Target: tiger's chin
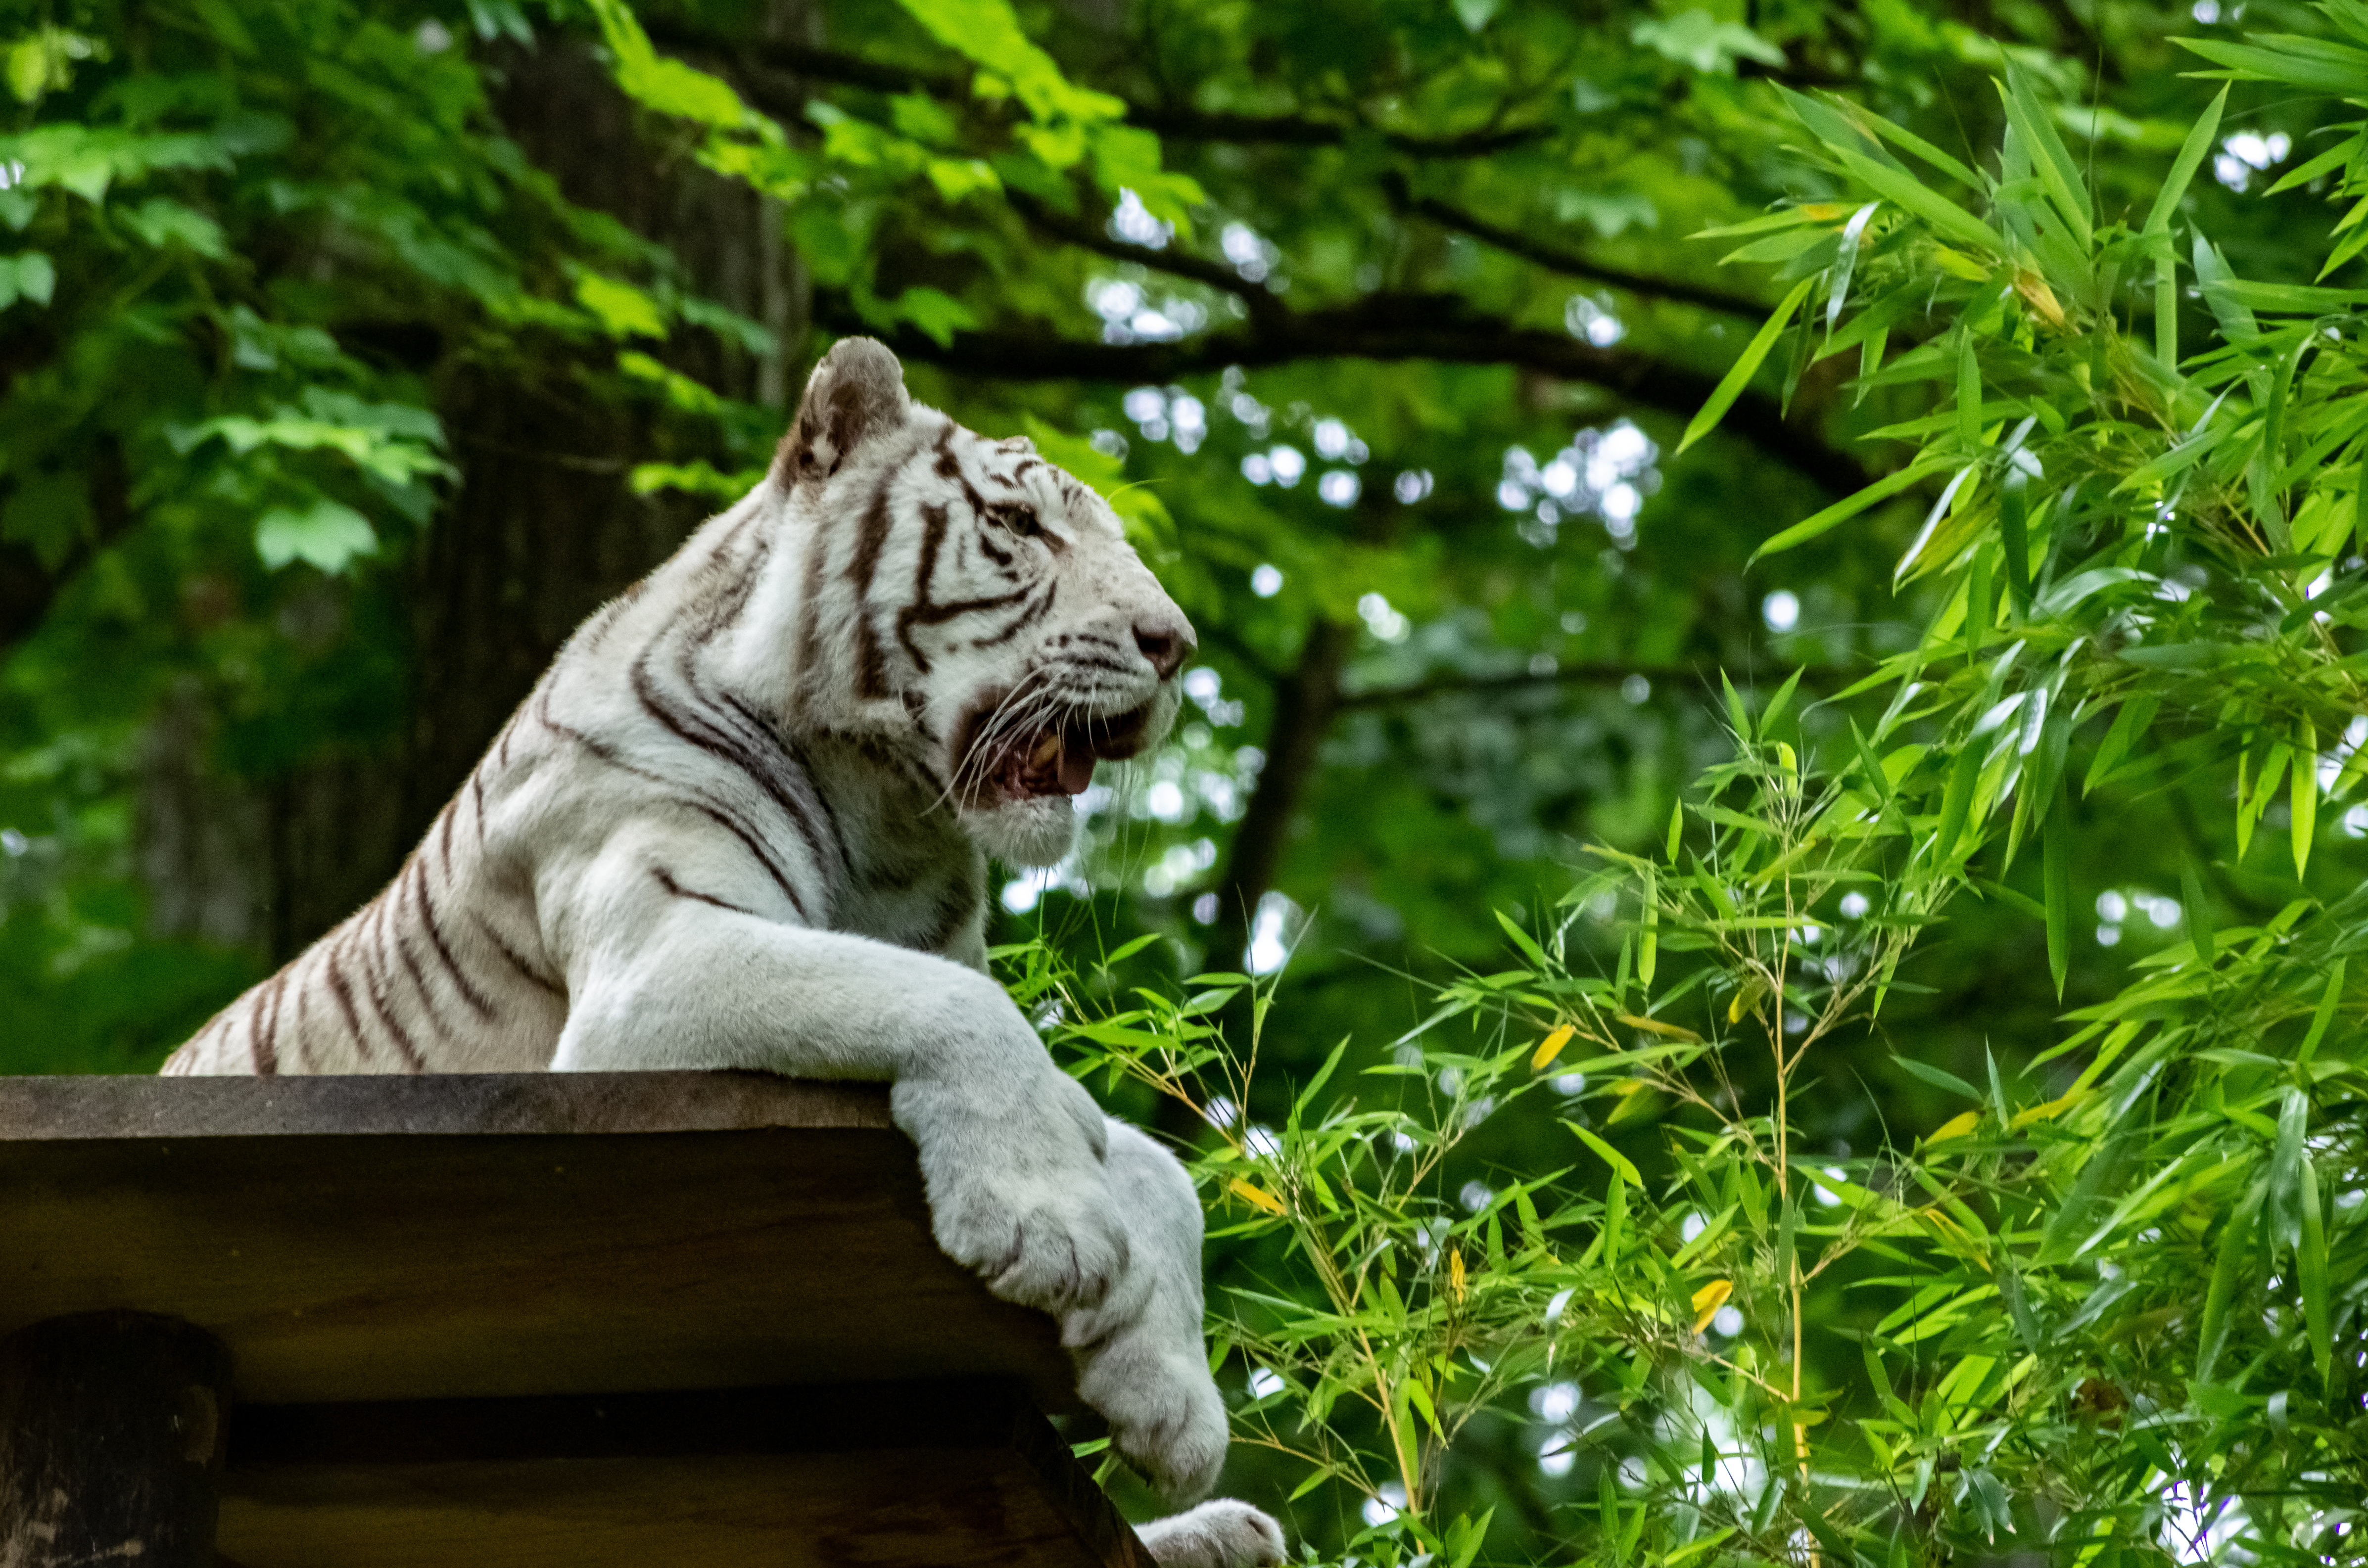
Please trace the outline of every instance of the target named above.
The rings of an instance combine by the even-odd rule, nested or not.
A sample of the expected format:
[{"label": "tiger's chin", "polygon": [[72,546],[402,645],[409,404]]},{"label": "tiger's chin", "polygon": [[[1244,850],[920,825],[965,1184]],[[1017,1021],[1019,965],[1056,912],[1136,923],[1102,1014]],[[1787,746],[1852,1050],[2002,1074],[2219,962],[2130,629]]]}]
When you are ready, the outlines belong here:
[{"label": "tiger's chin", "polygon": [[964,808],[960,816],[973,841],[993,858],[1010,866],[1038,868],[1054,866],[1068,855],[1076,837],[1077,817],[1069,795],[1062,794],[1006,799]]}]

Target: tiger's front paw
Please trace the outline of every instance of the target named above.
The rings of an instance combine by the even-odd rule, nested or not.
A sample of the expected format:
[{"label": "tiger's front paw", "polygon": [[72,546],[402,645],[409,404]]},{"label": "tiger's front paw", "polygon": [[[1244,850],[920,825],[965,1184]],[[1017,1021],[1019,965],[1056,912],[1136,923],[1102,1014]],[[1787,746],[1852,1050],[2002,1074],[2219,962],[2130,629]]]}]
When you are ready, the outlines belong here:
[{"label": "tiger's front paw", "polygon": [[1280,1525],[1269,1516],[1246,1503],[1220,1498],[1203,1504],[1185,1513],[1139,1527],[1138,1535],[1159,1568],[1269,1568],[1285,1561],[1286,1542]]},{"label": "tiger's front paw", "polygon": [[[1099,1153],[1077,1117],[1061,1102],[1031,1108],[1035,1114],[986,1114],[945,1094],[909,1093],[900,1085],[896,1093],[897,1120],[916,1139],[937,1243],[949,1256],[980,1275],[997,1297],[1056,1314],[1099,1306],[1128,1267],[1130,1238],[1111,1197]],[[1064,1077],[1056,1082],[1082,1097],[1084,1092]]]}]

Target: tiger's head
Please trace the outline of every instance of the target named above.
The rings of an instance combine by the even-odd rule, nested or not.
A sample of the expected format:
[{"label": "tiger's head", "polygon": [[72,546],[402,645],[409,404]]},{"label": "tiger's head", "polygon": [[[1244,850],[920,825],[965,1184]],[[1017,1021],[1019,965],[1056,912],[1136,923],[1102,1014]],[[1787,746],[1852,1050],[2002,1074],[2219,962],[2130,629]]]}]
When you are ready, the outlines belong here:
[{"label": "tiger's head", "polygon": [[1090,784],[1099,760],[1131,757],[1164,739],[1178,707],[1177,675],[1197,646],[1192,626],[1127,542],[1119,517],[1096,492],[1038,455],[1028,439],[989,440],[908,397],[898,360],[878,341],[855,337],[837,343],[814,372],[770,473],[803,533],[795,709],[809,722],[887,742],[934,779],[974,843],[1011,864],[1051,865],[1075,839],[1073,799]]}]

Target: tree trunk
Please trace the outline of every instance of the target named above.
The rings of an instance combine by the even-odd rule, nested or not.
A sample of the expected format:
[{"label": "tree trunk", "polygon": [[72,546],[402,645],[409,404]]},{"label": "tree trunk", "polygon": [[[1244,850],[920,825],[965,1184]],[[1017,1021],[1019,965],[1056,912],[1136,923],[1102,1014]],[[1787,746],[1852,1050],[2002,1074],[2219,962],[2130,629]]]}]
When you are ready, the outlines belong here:
[{"label": "tree trunk", "polygon": [[1210,965],[1220,970],[1240,967],[1258,903],[1272,887],[1299,805],[1319,761],[1320,747],[1339,705],[1341,676],[1356,638],[1351,625],[1318,617],[1310,624],[1296,667],[1278,685],[1263,766],[1231,844],[1225,871],[1217,890],[1218,914],[1211,933]]},{"label": "tree trunk", "polygon": [[[222,780],[191,777],[184,748],[201,725],[183,717],[170,739],[180,762],[153,770],[141,804],[152,905],[177,935],[251,931],[276,964],[291,957],[382,887],[578,623],[669,555],[706,513],[706,503],[679,495],[635,496],[626,473],[655,453],[655,418],[643,407],[596,399],[579,383],[579,369],[605,369],[603,350],[591,361],[444,367],[437,402],[461,478],[425,534],[398,568],[409,643],[408,710],[382,747],[317,757],[276,782],[234,788],[252,804],[222,807]],[[495,112],[507,132],[573,202],[608,213],[675,252],[694,289],[774,329],[782,347],[764,359],[697,331],[680,333],[660,351],[672,364],[731,396],[783,403],[803,359],[811,302],[804,275],[780,232],[777,207],[643,141],[643,114],[619,92],[588,46],[553,38],[531,49],[504,49],[489,64]],[[188,822],[192,810],[265,816],[259,863],[187,852],[205,837]],[[254,907],[243,923],[219,912],[242,898]]]},{"label": "tree trunk", "polygon": [[137,1563],[140,1568],[203,1568],[211,1562],[230,1388],[229,1355],[214,1337],[178,1319],[132,1312],[103,1312],[52,1319],[23,1329],[0,1345],[0,1561],[16,1568],[60,1568],[90,1563]]}]

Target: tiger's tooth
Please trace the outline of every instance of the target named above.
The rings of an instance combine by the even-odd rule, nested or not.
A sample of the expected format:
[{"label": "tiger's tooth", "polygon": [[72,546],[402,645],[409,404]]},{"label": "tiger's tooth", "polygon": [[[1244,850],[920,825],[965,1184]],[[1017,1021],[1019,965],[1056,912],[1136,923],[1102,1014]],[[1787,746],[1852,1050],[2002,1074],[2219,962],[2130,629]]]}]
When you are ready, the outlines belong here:
[{"label": "tiger's tooth", "polygon": [[1060,756],[1063,748],[1061,737],[1057,732],[1047,733],[1033,750],[1030,756],[1030,766],[1042,767],[1053,762]]}]

